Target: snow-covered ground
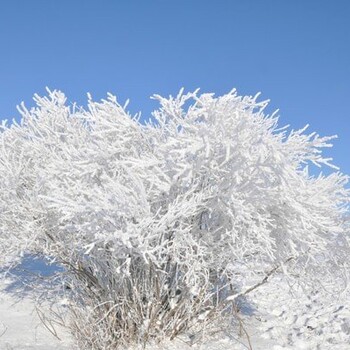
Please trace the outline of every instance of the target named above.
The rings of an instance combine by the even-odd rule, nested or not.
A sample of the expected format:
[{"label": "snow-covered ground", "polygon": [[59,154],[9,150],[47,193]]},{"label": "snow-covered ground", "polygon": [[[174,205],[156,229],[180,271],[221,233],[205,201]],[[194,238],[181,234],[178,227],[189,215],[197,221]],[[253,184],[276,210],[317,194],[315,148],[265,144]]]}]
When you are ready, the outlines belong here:
[{"label": "snow-covered ground", "polygon": [[[0,295],[0,350],[7,350],[65,350],[72,349],[72,345],[69,339],[69,335],[62,329],[56,325],[55,328],[57,335],[62,341],[53,335],[44,325],[41,321],[32,298],[29,294],[22,295],[21,297],[11,292],[4,291],[11,281],[3,279]],[[46,327],[50,327],[49,323]]]},{"label": "snow-covered ground", "polygon": [[[241,304],[241,312],[242,326],[240,330],[241,336],[238,335],[240,326],[237,322],[232,328],[213,335],[202,344],[195,344],[190,348],[190,338],[184,337],[174,342],[162,345],[158,349],[177,350],[199,349],[204,350],[244,350],[248,349],[261,350],[303,349],[312,350],[350,350],[350,323],[349,294],[336,297],[332,297],[325,291],[312,292],[306,296],[299,288],[293,287],[293,293],[288,293],[288,285],[281,278],[275,277],[267,284],[262,286],[249,295],[249,300],[243,300]],[[18,298],[17,292],[10,288],[13,280],[4,278],[1,282],[0,303],[0,350],[70,350],[74,347],[68,332],[55,324],[55,331],[60,339],[54,336],[42,323],[35,308],[35,304],[30,293],[22,293],[22,299]],[[156,345],[149,349],[157,349]],[[248,338],[251,344],[249,347]]]},{"label": "snow-covered ground", "polygon": [[[283,349],[334,350],[350,350],[350,297],[349,293],[338,294],[338,296],[330,294],[326,289],[311,290],[311,289],[304,291],[298,286],[290,286],[281,278],[275,277],[270,283],[263,286],[252,295],[250,297],[257,310],[254,316],[261,321],[256,326],[256,330],[262,338],[268,339],[273,342],[275,350]],[[287,289],[291,287],[291,292]]]}]

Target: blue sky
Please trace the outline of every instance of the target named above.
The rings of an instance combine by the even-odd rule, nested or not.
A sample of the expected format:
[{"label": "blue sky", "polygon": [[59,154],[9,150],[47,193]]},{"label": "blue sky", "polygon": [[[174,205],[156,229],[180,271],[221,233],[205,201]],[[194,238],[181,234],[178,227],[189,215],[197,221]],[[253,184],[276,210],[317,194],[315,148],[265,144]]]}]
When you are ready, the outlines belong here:
[{"label": "blue sky", "polygon": [[122,103],[127,98],[131,99],[130,110],[134,113],[140,110],[145,118],[158,105],[148,97],[154,93],[165,95],[177,93],[181,87],[190,90],[200,87],[203,92],[225,93],[235,87],[240,94],[254,94],[261,90],[263,99],[271,99],[270,111],[280,108],[280,124],[299,128],[308,123],[311,131],[316,131],[323,135],[339,134],[334,147],[329,153],[343,172],[350,175],[350,113],[348,105],[350,98],[350,0],[240,0],[225,0],[112,0],[0,0],[0,119],[11,119],[18,116],[15,106],[23,100],[31,107],[33,93],[45,94],[45,86],[62,90],[67,94],[69,100],[84,104],[88,90],[97,99],[103,98],[107,91],[116,94]]}]

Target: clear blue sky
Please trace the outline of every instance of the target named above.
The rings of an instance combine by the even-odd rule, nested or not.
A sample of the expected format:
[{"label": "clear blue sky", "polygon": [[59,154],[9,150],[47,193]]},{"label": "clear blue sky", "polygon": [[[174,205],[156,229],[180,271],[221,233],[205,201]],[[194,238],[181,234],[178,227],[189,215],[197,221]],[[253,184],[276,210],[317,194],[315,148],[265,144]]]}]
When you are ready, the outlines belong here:
[{"label": "clear blue sky", "polygon": [[254,94],[261,90],[263,99],[271,99],[271,110],[280,109],[281,123],[298,128],[310,123],[310,131],[317,131],[322,135],[339,134],[331,154],[343,172],[350,174],[350,0],[211,0],[55,0],[0,0],[0,119],[11,119],[18,116],[15,106],[22,101],[31,106],[33,93],[44,94],[46,86],[63,90],[70,100],[85,104],[87,90],[98,100],[108,91],[116,94],[123,103],[126,98],[131,98],[130,112],[142,111],[145,118],[158,105],[148,97],[154,93],[166,95],[176,93],[182,86],[189,90],[200,87],[202,91],[222,94],[236,87],[240,94]]}]

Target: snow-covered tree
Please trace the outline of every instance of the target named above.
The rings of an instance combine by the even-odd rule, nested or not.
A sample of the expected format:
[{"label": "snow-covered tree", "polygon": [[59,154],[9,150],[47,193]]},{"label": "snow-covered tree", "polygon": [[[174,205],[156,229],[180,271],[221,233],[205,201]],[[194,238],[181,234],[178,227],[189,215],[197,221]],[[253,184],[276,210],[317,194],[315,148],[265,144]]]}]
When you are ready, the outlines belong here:
[{"label": "snow-covered tree", "polygon": [[35,96],[37,107],[30,110],[21,105],[22,121],[8,126],[3,124],[0,136],[0,232],[1,263],[6,266],[27,253],[37,254],[65,267],[63,275],[70,288],[72,318],[70,326],[81,349],[111,349],[131,343],[145,343],[154,339],[174,338],[182,332],[229,316],[228,312],[236,298],[265,283],[272,274],[278,271],[303,283],[315,283],[326,275],[337,281],[349,273],[347,254],[349,254],[347,209],[350,192],[346,189],[347,177],[336,171],[327,176],[309,174],[308,165],[335,167],[321,153],[322,147],[329,147],[332,137],[320,137],[314,133],[307,135],[304,129],[295,131],[277,127],[278,117],[263,114],[268,101],[258,102],[256,97],[240,97],[233,91],[221,97],[196,92],[165,98],[155,95],[162,107],[153,114],[155,122],[141,123],[138,116],[131,117],[112,95],[100,102],[93,102],[90,96],[87,109],[67,105],[65,96],[59,91],[48,92],[48,97]]}]

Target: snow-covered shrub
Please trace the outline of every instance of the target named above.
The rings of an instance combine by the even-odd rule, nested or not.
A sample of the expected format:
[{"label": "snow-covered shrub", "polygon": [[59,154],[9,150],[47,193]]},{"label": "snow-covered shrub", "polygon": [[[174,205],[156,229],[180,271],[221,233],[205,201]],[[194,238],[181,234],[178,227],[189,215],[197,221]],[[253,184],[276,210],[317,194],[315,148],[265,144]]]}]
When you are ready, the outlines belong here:
[{"label": "snow-covered shrub", "polygon": [[71,328],[81,349],[111,349],[131,343],[141,343],[175,337],[182,332],[222,317],[230,317],[228,311],[235,298],[266,282],[271,274],[278,270],[305,282],[314,281],[327,273],[335,279],[349,272],[346,256],[349,252],[346,215],[349,193],[345,188],[347,177],[337,172],[316,177],[309,174],[307,164],[328,165],[330,160],[322,157],[321,148],[330,146],[328,142],[332,137],[320,137],[314,133],[306,136],[305,129],[288,132],[286,128],[278,129],[278,117],[263,115],[267,102],[258,102],[256,97],[239,97],[235,91],[218,98],[211,94],[188,93],[167,99],[156,95],[162,107],[153,114],[156,121],[145,125],[136,117],[132,118],[112,95],[98,103],[89,98],[88,109],[67,106],[65,96],[59,91],[50,92],[48,97],[35,96],[37,107],[28,111],[23,105],[19,108],[22,115],[20,124],[4,125],[0,138],[0,242],[2,264],[9,264],[24,253],[40,254],[65,267],[64,277],[71,291]]}]

